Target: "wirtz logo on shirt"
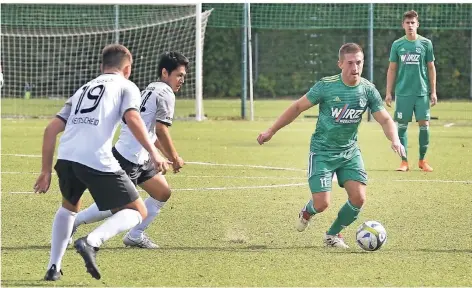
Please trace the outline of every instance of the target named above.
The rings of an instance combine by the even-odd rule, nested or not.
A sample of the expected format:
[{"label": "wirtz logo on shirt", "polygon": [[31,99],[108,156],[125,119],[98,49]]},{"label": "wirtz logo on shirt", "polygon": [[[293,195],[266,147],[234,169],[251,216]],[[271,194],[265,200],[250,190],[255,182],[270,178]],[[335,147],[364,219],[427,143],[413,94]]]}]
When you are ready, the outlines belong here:
[{"label": "wirtz logo on shirt", "polygon": [[332,117],[335,118],[335,122],[345,124],[350,124],[357,123],[361,121],[362,113],[365,111],[361,109],[354,109],[348,108],[350,104],[345,104],[342,108],[334,107],[331,108],[332,112]]},{"label": "wirtz logo on shirt", "polygon": [[412,53],[413,54],[408,54],[400,55],[400,57],[401,61],[405,64],[411,64],[418,65],[420,61],[420,54]]}]

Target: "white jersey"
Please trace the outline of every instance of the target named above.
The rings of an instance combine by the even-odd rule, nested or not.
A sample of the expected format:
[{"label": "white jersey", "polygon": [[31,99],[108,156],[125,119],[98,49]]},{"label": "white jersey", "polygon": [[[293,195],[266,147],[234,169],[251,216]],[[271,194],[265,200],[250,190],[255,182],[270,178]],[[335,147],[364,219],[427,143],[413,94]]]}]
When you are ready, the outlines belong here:
[{"label": "white jersey", "polygon": [[[175,101],[175,94],[170,86],[163,82],[153,82],[148,85],[146,89],[142,91],[141,96],[142,100],[140,110],[141,116],[148,130],[149,136],[154,142],[157,138],[155,132],[155,126],[157,121],[168,126],[172,125],[174,115]],[[116,150],[125,158],[130,162],[141,165],[145,163],[149,158],[149,154],[136,139],[126,124],[122,124],[120,136],[115,146]]]},{"label": "white jersey", "polygon": [[65,131],[61,137],[58,152],[58,159],[73,161],[103,172],[115,172],[121,169],[119,164],[112,154],[112,141],[118,124],[128,110],[133,109],[138,110],[140,106],[141,101],[139,88],[132,82],[117,74],[103,74],[79,88],[75,94],[69,99],[57,116],[66,122]]}]

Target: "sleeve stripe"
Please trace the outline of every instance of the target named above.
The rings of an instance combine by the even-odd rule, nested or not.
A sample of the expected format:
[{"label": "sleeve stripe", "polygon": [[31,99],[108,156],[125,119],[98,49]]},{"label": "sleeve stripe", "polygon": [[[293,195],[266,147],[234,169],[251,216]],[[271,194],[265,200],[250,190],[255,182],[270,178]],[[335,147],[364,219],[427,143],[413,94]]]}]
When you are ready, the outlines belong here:
[{"label": "sleeve stripe", "polygon": [[165,125],[169,127],[170,126],[173,124],[171,123],[160,120],[155,119],[157,120],[155,121]]},{"label": "sleeve stripe", "polygon": [[66,124],[67,122],[67,120],[59,115],[56,115],[57,118],[61,120]]},{"label": "sleeve stripe", "polygon": [[124,111],[122,118],[123,123],[125,123],[126,125],[125,115],[128,111],[133,110],[138,111],[138,109],[134,107],[131,107]]}]

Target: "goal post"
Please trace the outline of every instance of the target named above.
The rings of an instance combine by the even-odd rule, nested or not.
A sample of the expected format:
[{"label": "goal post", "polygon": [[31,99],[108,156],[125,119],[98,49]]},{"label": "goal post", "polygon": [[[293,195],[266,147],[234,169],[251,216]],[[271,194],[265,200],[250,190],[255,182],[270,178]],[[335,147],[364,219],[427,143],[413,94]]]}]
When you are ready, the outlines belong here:
[{"label": "goal post", "polygon": [[202,11],[201,5],[129,5],[103,4],[91,5],[69,4],[2,4],[1,15],[1,63],[5,81],[1,91],[2,117],[47,117],[55,114],[63,104],[66,98],[71,96],[76,89],[99,74],[100,54],[103,47],[112,43],[119,43],[128,47],[133,55],[133,69],[130,79],[142,90],[149,83],[158,79],[157,68],[160,53],[171,50],[179,51],[189,58],[190,62],[185,84],[176,96],[196,102],[194,112],[186,110],[186,115],[175,115],[179,117],[185,117],[192,113],[198,121],[203,112],[201,71],[203,47],[206,25],[212,10]]},{"label": "goal post", "polygon": [[196,23],[195,21],[196,28],[195,41],[196,45],[195,62],[195,101],[196,105],[195,114],[195,121],[201,121],[204,119],[203,108],[203,97],[202,93],[203,81],[202,73],[203,59],[202,55],[203,51],[202,30],[202,19],[201,14],[202,8],[202,4],[198,3],[196,6]]}]

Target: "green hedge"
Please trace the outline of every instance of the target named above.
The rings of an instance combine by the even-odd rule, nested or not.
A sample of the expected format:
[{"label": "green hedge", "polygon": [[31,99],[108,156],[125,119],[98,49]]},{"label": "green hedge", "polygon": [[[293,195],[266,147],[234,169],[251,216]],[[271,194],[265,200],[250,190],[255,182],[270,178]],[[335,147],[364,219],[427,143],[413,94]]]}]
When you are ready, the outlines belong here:
[{"label": "green hedge", "polygon": [[[253,29],[253,49],[255,45],[257,36],[257,51],[253,51],[253,60],[254,77],[255,97],[273,98],[278,97],[297,97],[304,94],[317,80],[324,76],[340,73],[337,64],[337,53],[340,46],[346,42],[356,42],[363,46],[366,55],[363,77],[369,78],[368,30],[364,29],[283,30]],[[241,56],[242,50],[241,46],[242,32],[240,28],[216,28],[208,27],[205,38],[204,58],[204,97],[241,97]],[[471,86],[470,80],[471,66],[471,30],[419,30],[420,34],[432,40],[436,59],[437,79],[437,90],[440,98],[469,98]],[[400,29],[392,29],[374,30],[374,82],[384,96],[389,53],[391,45],[394,40],[403,36],[404,32]],[[257,52],[257,63],[255,61]]]}]

